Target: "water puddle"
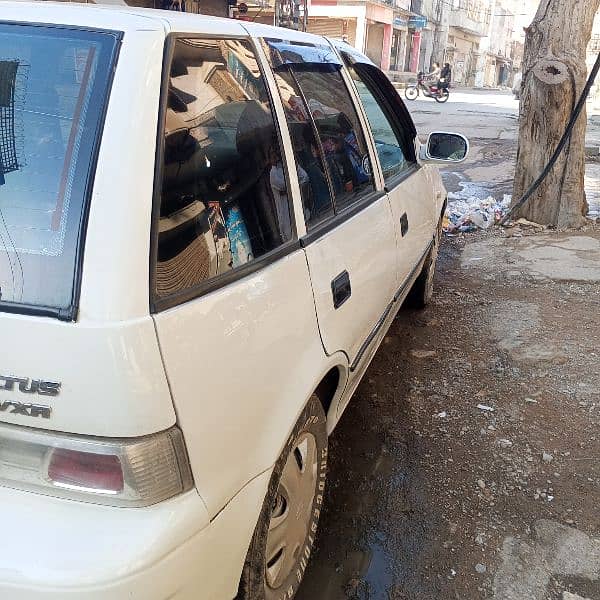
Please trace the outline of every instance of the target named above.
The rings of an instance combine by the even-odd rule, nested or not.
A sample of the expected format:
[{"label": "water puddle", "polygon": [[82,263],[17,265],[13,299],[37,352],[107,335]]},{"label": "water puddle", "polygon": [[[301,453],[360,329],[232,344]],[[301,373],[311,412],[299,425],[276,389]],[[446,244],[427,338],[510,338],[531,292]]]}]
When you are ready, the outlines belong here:
[{"label": "water puddle", "polygon": [[366,598],[371,600],[388,598],[392,579],[392,575],[390,567],[391,563],[391,558],[384,548],[385,536],[381,533],[375,533],[375,540],[371,543],[369,553],[370,557],[366,571],[361,574],[361,578],[365,583]]},{"label": "water puddle", "polygon": [[489,182],[473,181],[467,180],[463,174],[459,172],[449,171],[443,171],[442,178],[448,192],[448,197],[449,203],[458,200],[469,200],[473,198],[479,200],[483,200],[493,195],[498,185],[494,182]]}]

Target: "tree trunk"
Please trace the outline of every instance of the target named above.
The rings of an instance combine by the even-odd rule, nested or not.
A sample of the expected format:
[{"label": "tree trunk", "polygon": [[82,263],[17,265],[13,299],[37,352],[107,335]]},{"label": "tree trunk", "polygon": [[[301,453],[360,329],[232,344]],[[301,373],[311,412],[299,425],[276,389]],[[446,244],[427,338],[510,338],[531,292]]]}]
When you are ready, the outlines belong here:
[{"label": "tree trunk", "polygon": [[[526,33],[520,112],[519,144],[513,196],[513,203],[517,202],[542,172],[556,148],[567,126],[570,116],[587,80],[586,51],[591,35],[594,17],[600,6],[600,0],[541,0],[536,16]],[[551,172],[535,193],[516,214],[538,223],[564,228],[581,226],[588,208],[584,192],[586,112],[584,108],[573,131],[569,142]]]}]

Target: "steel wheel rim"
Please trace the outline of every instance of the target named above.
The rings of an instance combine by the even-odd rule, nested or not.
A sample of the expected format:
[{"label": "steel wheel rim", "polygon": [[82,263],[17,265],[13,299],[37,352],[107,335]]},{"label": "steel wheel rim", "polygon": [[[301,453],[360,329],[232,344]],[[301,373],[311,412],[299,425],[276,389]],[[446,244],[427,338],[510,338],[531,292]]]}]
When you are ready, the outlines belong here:
[{"label": "steel wheel rim", "polygon": [[265,560],[265,598],[279,598],[281,588],[290,574],[300,554],[308,532],[313,501],[316,489],[318,462],[316,438],[310,433],[306,432],[298,437],[287,458],[281,477],[276,497],[273,503],[267,538]]}]

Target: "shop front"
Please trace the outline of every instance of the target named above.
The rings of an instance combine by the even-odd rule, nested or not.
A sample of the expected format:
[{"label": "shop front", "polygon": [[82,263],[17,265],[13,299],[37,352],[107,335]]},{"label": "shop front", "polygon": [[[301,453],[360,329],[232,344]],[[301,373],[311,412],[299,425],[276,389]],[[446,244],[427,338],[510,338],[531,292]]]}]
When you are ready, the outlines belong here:
[{"label": "shop front", "polygon": [[390,71],[395,72],[405,71],[405,68],[409,34],[408,29],[408,19],[401,16],[395,15],[393,23],[392,46],[390,60]]},{"label": "shop front", "polygon": [[353,5],[339,4],[334,0],[312,0],[310,6],[307,30],[312,33],[346,41],[358,50],[364,53],[367,34],[367,8],[365,4]]},{"label": "shop front", "polygon": [[364,52],[376,65],[380,66],[383,71],[390,71],[393,34],[393,27],[394,13],[392,8],[374,4],[368,3],[366,7],[366,14],[367,22],[365,48]]}]

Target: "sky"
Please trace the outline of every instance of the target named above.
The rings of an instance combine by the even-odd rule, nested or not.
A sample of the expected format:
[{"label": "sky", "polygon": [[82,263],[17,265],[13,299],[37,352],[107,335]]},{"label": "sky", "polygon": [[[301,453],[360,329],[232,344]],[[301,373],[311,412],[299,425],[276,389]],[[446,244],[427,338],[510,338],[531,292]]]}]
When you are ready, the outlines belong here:
[{"label": "sky", "polygon": [[500,0],[504,2],[507,8],[515,14],[515,38],[518,39],[524,40],[525,35],[523,28],[527,27],[533,20],[539,4],[539,0]]}]

